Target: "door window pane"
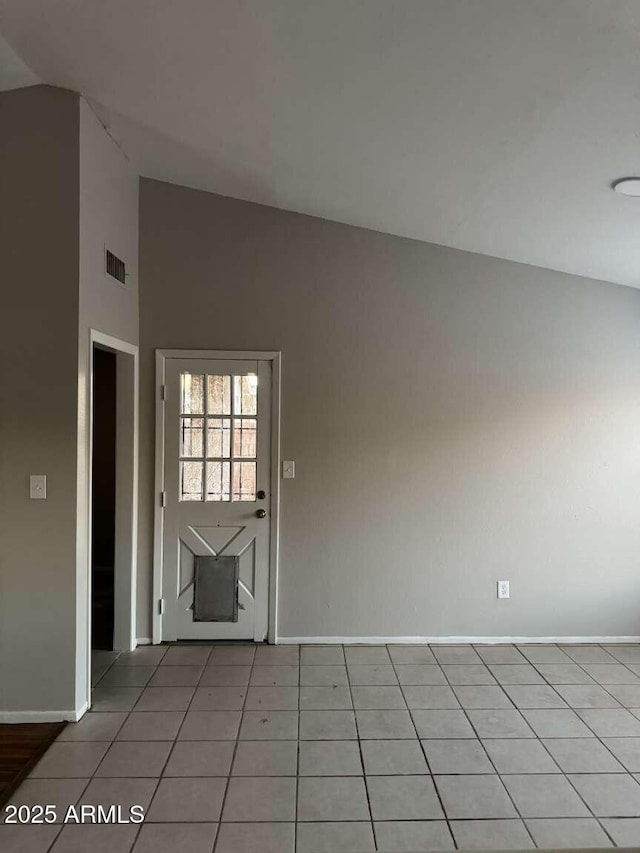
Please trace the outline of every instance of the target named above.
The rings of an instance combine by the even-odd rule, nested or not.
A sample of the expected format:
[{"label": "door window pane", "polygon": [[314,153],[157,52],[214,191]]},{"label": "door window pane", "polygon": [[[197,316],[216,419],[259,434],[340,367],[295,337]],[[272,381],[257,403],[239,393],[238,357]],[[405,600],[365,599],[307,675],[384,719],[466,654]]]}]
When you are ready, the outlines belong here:
[{"label": "door window pane", "polygon": [[223,415],[227,415],[231,414],[231,376],[227,375],[207,375],[207,410],[209,414]]},{"label": "door window pane", "polygon": [[207,421],[207,457],[222,457],[229,458],[231,454],[231,419],[227,418],[209,418]]},{"label": "door window pane", "polygon": [[190,373],[184,371],[180,376],[180,438],[179,443],[180,501],[256,501],[257,455],[257,375],[252,373],[243,375]]},{"label": "door window pane", "polygon": [[199,374],[181,373],[181,414],[204,414],[204,376]]},{"label": "door window pane", "polygon": [[233,501],[256,501],[256,462],[233,462]]},{"label": "door window pane", "polygon": [[254,374],[239,376],[234,376],[234,414],[239,415],[257,415],[257,383],[258,377]]},{"label": "door window pane", "polygon": [[180,501],[202,501],[203,472],[203,462],[183,461],[180,464]]},{"label": "door window pane", "polygon": [[256,439],[257,423],[256,419],[248,418],[234,420],[234,457],[251,458],[256,458]]},{"label": "door window pane", "polygon": [[180,455],[184,457],[203,457],[203,419],[199,418],[188,418],[181,418]]},{"label": "door window pane", "polygon": [[206,501],[230,501],[230,463],[223,461],[207,461],[207,478]]}]

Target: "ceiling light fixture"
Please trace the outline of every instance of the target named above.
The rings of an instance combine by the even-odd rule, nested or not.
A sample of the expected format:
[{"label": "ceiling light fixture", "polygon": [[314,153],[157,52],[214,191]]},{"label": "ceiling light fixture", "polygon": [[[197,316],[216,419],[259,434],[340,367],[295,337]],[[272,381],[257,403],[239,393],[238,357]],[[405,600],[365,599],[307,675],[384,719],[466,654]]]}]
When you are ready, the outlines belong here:
[{"label": "ceiling light fixture", "polygon": [[616,181],[612,184],[612,187],[615,192],[625,196],[640,197],[640,177],[630,177],[628,178],[623,178]]}]

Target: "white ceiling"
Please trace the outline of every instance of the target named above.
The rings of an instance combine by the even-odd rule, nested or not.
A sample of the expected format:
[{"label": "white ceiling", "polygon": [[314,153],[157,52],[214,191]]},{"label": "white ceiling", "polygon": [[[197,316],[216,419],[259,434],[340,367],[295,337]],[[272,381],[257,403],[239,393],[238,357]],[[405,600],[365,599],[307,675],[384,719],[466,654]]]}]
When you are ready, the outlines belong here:
[{"label": "white ceiling", "polygon": [[[0,0],[0,30],[17,55],[41,81],[78,90],[94,104],[143,175],[405,236],[640,287],[640,200],[616,196],[608,186],[614,178],[640,173],[640,0],[134,0]],[[0,60],[0,83],[12,88],[20,74]]]}]

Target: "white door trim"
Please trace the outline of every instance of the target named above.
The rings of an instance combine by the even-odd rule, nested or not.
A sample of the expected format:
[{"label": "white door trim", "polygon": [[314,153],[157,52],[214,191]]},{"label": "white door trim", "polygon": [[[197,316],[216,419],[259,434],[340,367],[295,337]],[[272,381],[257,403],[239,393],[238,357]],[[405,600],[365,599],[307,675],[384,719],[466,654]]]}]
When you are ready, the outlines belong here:
[{"label": "white door trim", "polygon": [[200,359],[270,361],[272,365],[271,404],[271,488],[272,494],[270,520],[269,599],[268,642],[273,643],[277,642],[278,606],[279,531],[280,503],[280,432],[281,410],[281,353],[277,351],[186,350],[158,349],[156,353],[156,384],[154,530],[152,610],[152,642],[156,644],[162,642],[162,614],[159,609],[162,595],[164,514],[161,498],[164,488],[165,405],[163,389],[165,385],[166,363],[167,359]]},{"label": "white door trim", "polygon": [[[93,419],[94,374],[93,369],[93,350],[96,345],[114,352],[117,358],[117,380],[116,429],[119,446],[116,452],[116,553],[114,601],[114,649],[121,651],[135,649],[138,529],[138,465],[139,429],[139,346],[93,329],[89,329],[88,384],[88,464],[86,474],[87,513],[86,526],[87,547],[85,568],[86,574],[86,638],[87,694],[85,708],[90,706],[91,682],[91,621],[92,587],[91,579]],[[118,476],[123,471],[127,477]]]}]

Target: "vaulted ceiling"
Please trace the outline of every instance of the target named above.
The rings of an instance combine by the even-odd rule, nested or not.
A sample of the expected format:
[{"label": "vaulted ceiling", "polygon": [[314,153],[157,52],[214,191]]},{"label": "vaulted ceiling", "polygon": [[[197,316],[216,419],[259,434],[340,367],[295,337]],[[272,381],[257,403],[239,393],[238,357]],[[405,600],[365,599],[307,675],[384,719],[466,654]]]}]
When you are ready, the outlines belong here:
[{"label": "vaulted ceiling", "polygon": [[640,199],[621,198],[609,189],[614,178],[640,173],[640,2],[636,0],[134,0],[0,0],[0,81],[5,89],[40,81],[77,90],[91,102],[141,174],[377,230],[640,287]]}]

